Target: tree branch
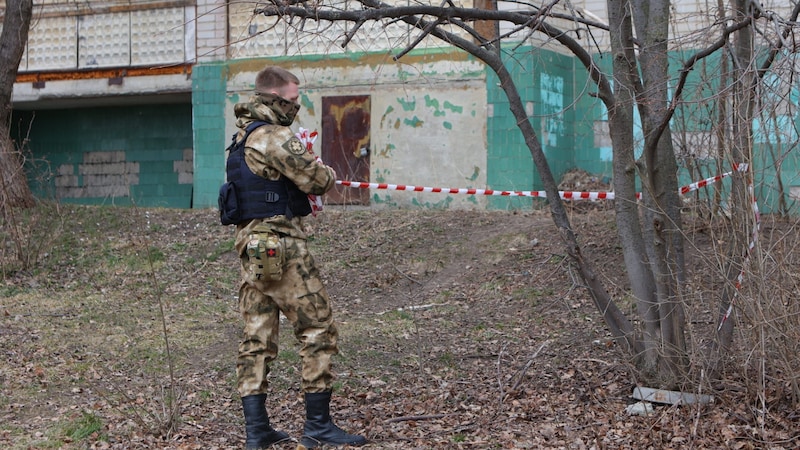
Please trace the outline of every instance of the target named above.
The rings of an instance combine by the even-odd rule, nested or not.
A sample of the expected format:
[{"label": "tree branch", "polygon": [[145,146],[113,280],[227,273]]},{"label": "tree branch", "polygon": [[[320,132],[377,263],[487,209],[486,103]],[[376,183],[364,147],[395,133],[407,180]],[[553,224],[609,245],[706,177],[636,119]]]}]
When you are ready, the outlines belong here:
[{"label": "tree branch", "polygon": [[711,55],[726,45],[731,34],[748,26],[752,23],[752,17],[749,17],[744,20],[724,28],[721,36],[710,46],[697,52],[684,62],[683,66],[680,71],[679,79],[665,115],[654,131],[654,135],[648,146],[644,153],[653,152],[661,136],[669,125],[670,121],[674,115],[689,75],[697,62]]}]

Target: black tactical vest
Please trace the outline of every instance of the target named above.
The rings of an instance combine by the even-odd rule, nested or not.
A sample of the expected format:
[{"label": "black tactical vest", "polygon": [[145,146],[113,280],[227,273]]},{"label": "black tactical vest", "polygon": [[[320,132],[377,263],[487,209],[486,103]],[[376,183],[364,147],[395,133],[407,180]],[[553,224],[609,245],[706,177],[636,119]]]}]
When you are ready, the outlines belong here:
[{"label": "black tactical vest", "polygon": [[235,134],[229,149],[229,154],[226,164],[226,171],[228,183],[234,188],[238,212],[237,217],[239,223],[248,220],[283,215],[290,219],[295,216],[306,216],[312,211],[306,194],[301,191],[293,182],[282,175],[279,180],[274,181],[266,179],[253,173],[246,164],[244,152],[246,140],[255,129],[269,123],[261,121],[254,121],[246,127],[244,137],[237,143]]}]

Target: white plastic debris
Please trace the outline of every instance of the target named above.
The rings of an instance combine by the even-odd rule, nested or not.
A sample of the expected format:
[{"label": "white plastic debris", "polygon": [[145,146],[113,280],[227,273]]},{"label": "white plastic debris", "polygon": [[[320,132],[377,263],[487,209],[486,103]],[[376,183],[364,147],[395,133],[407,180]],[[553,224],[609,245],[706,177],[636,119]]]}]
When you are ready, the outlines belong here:
[{"label": "white plastic debris", "polygon": [[636,399],[655,403],[670,404],[674,405],[685,404],[705,404],[713,402],[713,396],[658,389],[643,387],[635,387],[633,391],[632,397]]},{"label": "white plastic debris", "polygon": [[635,403],[627,406],[625,410],[628,415],[632,415],[645,416],[652,413],[654,409],[651,403],[642,401]]}]

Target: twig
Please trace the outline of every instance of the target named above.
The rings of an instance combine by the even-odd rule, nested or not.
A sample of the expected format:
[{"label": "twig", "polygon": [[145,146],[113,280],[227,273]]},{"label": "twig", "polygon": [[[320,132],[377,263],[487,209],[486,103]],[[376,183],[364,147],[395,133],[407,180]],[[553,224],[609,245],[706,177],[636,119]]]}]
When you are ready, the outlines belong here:
[{"label": "twig", "polygon": [[543,343],[540,346],[536,351],[529,359],[525,366],[518,372],[517,379],[515,383],[512,387],[510,391],[514,391],[518,388],[521,383],[523,379],[525,374],[532,364],[534,360],[542,350],[546,346],[552,341],[548,340]]},{"label": "twig", "polygon": [[382,315],[386,314],[390,312],[416,311],[420,311],[434,308],[434,307],[447,305],[450,303],[446,302],[444,303],[438,303],[419,305],[413,305],[406,307],[402,307],[377,313],[377,315]]},{"label": "twig", "polygon": [[403,272],[401,271],[396,267],[395,266],[395,270],[402,275],[402,276],[411,281],[418,284],[419,285],[423,285],[423,283],[417,280],[412,278]]},{"label": "twig", "polygon": [[346,33],[344,42],[341,44],[342,48],[345,48],[353,38],[357,32],[366,21],[366,19],[362,19],[357,22],[356,23],[352,29]]},{"label": "twig", "polygon": [[[698,404],[696,411],[695,417],[692,425],[691,434],[693,440],[697,438],[697,431],[700,417],[701,409],[700,405]],[[698,394],[702,393],[702,389],[704,378],[704,370],[701,369],[700,374],[700,382],[698,386]]]},{"label": "twig", "polygon": [[614,364],[612,363],[598,359],[592,358],[577,358],[573,360],[576,361],[594,362],[604,364],[607,366],[610,366]]},{"label": "twig", "polygon": [[500,392],[499,399],[499,405],[502,409],[502,404],[505,397],[505,392],[503,387],[503,383],[501,375],[501,364],[502,356],[505,351],[507,344],[504,344],[497,357],[496,368],[496,373],[498,385],[498,388]]},{"label": "twig", "polygon": [[435,20],[430,23],[423,29],[421,34],[417,36],[415,40],[399,53],[393,56],[393,60],[397,61],[413,49],[427,36],[441,24],[444,23],[444,18],[439,17]]},{"label": "twig", "polygon": [[208,262],[207,260],[205,261],[203,261],[203,262],[199,268],[193,272],[190,276],[190,278],[193,278],[199,273],[207,266]]}]

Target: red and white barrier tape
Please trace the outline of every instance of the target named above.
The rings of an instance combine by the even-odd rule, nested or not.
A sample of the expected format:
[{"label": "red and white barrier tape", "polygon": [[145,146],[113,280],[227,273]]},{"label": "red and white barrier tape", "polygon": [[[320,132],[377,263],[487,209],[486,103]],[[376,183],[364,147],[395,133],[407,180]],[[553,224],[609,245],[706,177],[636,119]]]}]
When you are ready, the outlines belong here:
[{"label": "red and white barrier tape", "polygon": [[732,313],[735,299],[736,299],[743,284],[746,268],[749,263],[751,254],[756,244],[760,227],[760,213],[754,192],[754,188],[752,182],[748,186],[748,191],[751,197],[752,208],[755,220],[753,232],[748,246],[745,253],[741,269],[734,286],[735,290],[728,307],[719,324],[717,330],[719,332]]},{"label": "red and white barrier tape", "polygon": [[[313,145],[318,136],[317,131],[310,131],[301,127],[300,127],[298,132],[294,135],[303,143],[307,150],[318,162],[322,163],[322,159],[313,152]],[[321,196],[311,194],[307,195],[311,209],[312,216],[316,216],[318,212],[323,211],[323,204]]]},{"label": "red and white barrier tape", "polygon": [[[513,191],[471,188],[449,188],[403,185],[383,183],[373,183],[343,180],[336,180],[337,184],[354,188],[391,190],[421,192],[495,196],[526,197],[547,198],[546,191]],[[559,191],[560,199],[571,200],[613,200],[615,196],[614,192]],[[681,187],[680,193],[685,194],[709,185],[731,175],[737,171],[742,172],[747,170],[748,164],[735,164],[733,171],[712,177]],[[637,193],[637,198],[641,198],[641,193]]]}]

